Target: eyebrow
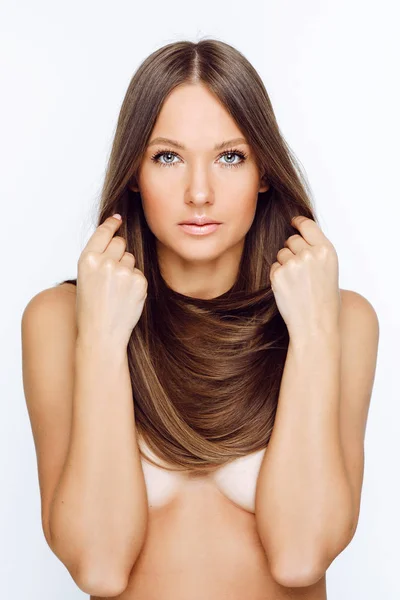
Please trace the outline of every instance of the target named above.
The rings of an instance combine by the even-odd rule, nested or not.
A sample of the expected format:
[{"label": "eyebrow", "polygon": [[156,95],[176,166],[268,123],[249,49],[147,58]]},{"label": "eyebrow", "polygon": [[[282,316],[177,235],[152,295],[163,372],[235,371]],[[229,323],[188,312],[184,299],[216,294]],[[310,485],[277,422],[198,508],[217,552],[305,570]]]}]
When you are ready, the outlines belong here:
[{"label": "eyebrow", "polygon": [[[174,140],[168,138],[162,137],[157,137],[151,141],[148,145],[148,147],[154,145],[161,143],[169,144],[169,145],[173,146],[182,150],[186,149],[184,145]],[[236,138],[219,143],[214,146],[214,150],[220,150],[228,146],[235,144],[243,143],[248,145],[247,141],[242,137]]]}]

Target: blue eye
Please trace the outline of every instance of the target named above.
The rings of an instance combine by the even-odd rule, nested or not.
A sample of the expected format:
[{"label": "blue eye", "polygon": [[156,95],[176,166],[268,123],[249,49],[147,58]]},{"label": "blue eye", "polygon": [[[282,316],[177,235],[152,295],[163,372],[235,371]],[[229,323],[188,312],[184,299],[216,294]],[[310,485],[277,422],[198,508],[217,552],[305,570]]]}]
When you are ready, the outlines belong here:
[{"label": "blue eye", "polygon": [[246,156],[243,152],[239,151],[235,151],[231,150],[233,151],[227,151],[223,153],[220,157],[220,158],[228,156],[238,156],[241,160],[240,162],[236,163],[225,163],[225,165],[223,166],[234,167],[241,166],[245,161],[246,160]]},{"label": "blue eye", "polygon": [[173,152],[169,151],[161,151],[152,156],[151,159],[152,161],[161,166],[169,166],[175,164],[171,162],[160,162],[159,159],[162,156],[170,156],[174,157],[178,156]]},{"label": "blue eye", "polygon": [[[229,168],[234,167],[238,167],[245,163],[247,156],[244,152],[235,149],[231,149],[221,154],[218,158],[221,158],[227,156],[239,156],[241,162],[233,163],[225,163],[224,166]],[[153,155],[151,158],[152,161],[160,166],[167,167],[172,166],[177,163],[169,161],[167,162],[160,162],[160,158],[168,155],[171,157],[179,157],[175,152],[168,150],[162,150]]]}]

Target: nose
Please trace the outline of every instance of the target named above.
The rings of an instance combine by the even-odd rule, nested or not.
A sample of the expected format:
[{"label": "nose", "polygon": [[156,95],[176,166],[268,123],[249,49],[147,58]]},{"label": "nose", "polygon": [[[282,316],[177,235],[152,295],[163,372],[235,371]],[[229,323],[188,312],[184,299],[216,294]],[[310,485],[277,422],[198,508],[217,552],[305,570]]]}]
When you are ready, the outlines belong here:
[{"label": "nose", "polygon": [[204,204],[214,204],[214,190],[212,185],[211,176],[207,166],[198,163],[192,167],[194,168],[188,170],[188,181],[185,193],[185,202],[196,206],[200,206]]}]

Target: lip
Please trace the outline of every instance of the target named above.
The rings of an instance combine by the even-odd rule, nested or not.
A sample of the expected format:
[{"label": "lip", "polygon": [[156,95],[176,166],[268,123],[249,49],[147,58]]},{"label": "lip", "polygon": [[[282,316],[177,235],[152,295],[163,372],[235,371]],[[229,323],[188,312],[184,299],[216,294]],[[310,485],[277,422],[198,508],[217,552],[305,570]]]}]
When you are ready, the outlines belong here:
[{"label": "lip", "polygon": [[199,226],[209,224],[221,224],[221,223],[211,218],[207,217],[203,215],[204,216],[196,216],[192,218],[179,223],[179,225],[187,224],[188,225],[197,225]]},{"label": "lip", "polygon": [[201,225],[191,224],[185,223],[179,224],[179,228],[180,227],[187,233],[194,235],[206,235],[216,231],[220,227],[221,223],[212,222],[207,224]]}]

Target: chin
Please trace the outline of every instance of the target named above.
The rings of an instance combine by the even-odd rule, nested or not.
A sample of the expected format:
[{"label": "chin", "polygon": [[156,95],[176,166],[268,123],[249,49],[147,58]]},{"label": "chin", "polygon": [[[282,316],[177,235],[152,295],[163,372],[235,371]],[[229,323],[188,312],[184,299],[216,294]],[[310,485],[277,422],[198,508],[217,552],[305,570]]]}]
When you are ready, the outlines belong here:
[{"label": "chin", "polygon": [[182,259],[189,262],[196,263],[201,263],[213,261],[218,259],[224,254],[224,250],[219,250],[215,249],[213,250],[209,249],[205,249],[200,252],[197,248],[190,252],[187,248],[186,251],[181,249],[181,251],[176,250],[176,254]]}]

